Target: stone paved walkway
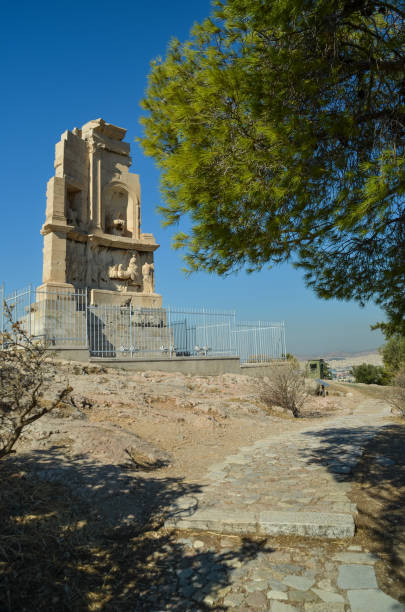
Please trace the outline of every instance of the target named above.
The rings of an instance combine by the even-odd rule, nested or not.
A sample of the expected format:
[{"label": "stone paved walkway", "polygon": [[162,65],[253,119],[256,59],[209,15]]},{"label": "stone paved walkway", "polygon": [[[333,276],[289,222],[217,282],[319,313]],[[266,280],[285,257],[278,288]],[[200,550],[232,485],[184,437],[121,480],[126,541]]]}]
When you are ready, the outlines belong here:
[{"label": "stone paved walkway", "polygon": [[206,485],[200,495],[178,499],[166,524],[182,528],[208,529],[224,533],[267,534],[277,535],[289,534],[338,538],[352,536],[354,532],[353,514],[357,511],[346,495],[351,487],[348,476],[361,457],[364,444],[377,434],[387,411],[385,404],[370,399],[358,406],[354,414],[331,419],[324,419],[315,425],[303,426],[300,431],[266,438],[258,441],[253,446],[241,448],[238,453],[227,457],[224,462],[211,466],[207,476]]},{"label": "stone paved walkway", "polygon": [[243,612],[265,610],[276,612],[405,612],[405,606],[379,590],[374,567],[378,559],[360,547],[352,545],[349,538],[354,532],[353,515],[356,509],[347,496],[350,486],[350,473],[362,455],[364,444],[377,434],[386,419],[387,405],[373,400],[368,400],[359,405],[354,414],[320,421],[316,424],[282,436],[270,436],[249,447],[244,447],[221,463],[210,467],[202,494],[182,498],[172,509],[166,525],[182,529],[189,529],[226,534],[288,534],[344,538],[337,549],[325,541],[307,539],[306,544],[291,548],[287,546],[262,551],[250,560],[226,559],[227,535],[223,536],[223,561],[218,568],[209,566],[210,576],[222,571],[223,581],[216,581],[215,589],[202,575],[201,555],[209,548],[201,534],[179,540],[186,548],[184,569],[177,569],[179,597],[189,598],[191,611],[200,605]]},{"label": "stone paved walkway", "polygon": [[[171,588],[175,594],[171,602],[171,609],[192,611],[212,609],[233,612],[258,612],[267,610],[271,612],[405,612],[404,606],[378,588],[375,570],[377,558],[360,547],[346,542],[337,548],[329,544],[327,540],[314,543],[310,540],[297,546],[280,545],[270,540],[261,551],[253,553],[247,546],[245,551],[236,555],[232,553],[230,536],[224,536],[220,542],[220,549],[211,545],[208,537],[194,535],[185,537],[179,540],[184,549],[181,567],[173,568],[175,575],[167,589]],[[156,606],[151,609],[159,612],[170,608]]]}]

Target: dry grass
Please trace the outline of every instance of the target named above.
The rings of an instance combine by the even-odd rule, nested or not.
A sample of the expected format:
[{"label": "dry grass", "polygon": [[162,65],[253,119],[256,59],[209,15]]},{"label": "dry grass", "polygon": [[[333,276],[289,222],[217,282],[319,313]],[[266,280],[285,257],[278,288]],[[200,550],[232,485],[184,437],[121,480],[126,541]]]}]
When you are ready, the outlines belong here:
[{"label": "dry grass", "polygon": [[72,581],[68,567],[77,560],[77,550],[86,543],[85,531],[86,521],[83,521],[84,512],[77,500],[73,499],[64,487],[51,483],[42,482],[31,478],[24,472],[16,472],[10,464],[3,462],[1,466],[0,512],[2,517],[9,517],[2,524],[0,539],[0,583],[7,610],[35,610],[34,602],[48,601],[51,609],[60,605],[65,610],[66,592],[70,591],[69,599],[75,606],[82,597],[78,593],[78,583],[76,579]]},{"label": "dry grass", "polygon": [[346,393],[349,392],[360,392],[363,396],[368,397],[374,399],[379,399],[387,401],[391,390],[391,386],[384,386],[371,384],[357,383],[341,383],[341,386],[345,388]]},{"label": "dry grass", "polygon": [[357,528],[355,543],[360,543],[368,549],[379,554],[386,561],[377,565],[379,586],[387,593],[405,603],[405,517],[404,513],[405,495],[405,423],[403,419],[394,424],[385,426],[377,437],[368,443],[363,456],[353,474],[353,487],[350,495],[352,500],[357,503],[359,512],[356,522]]},{"label": "dry grass", "polygon": [[109,527],[97,519],[97,513],[82,500],[74,497],[64,485],[40,481],[21,471],[16,472],[10,462],[1,464],[0,513],[3,518],[0,539],[0,590],[4,596],[3,609],[8,612],[25,611],[53,611],[148,610],[148,604],[139,605],[139,598],[162,579],[162,572],[167,563],[173,563],[172,555],[177,553],[176,545],[169,535],[161,530],[162,517],[156,514],[143,524],[117,528]]},{"label": "dry grass", "polygon": [[[126,525],[108,525],[98,517],[97,510],[87,505],[82,499],[74,498],[63,485],[41,482],[28,474],[16,471],[14,462],[10,461],[1,464],[0,513],[3,518],[0,539],[0,591],[2,595],[2,612],[138,612],[163,609],[179,612],[190,609],[190,598],[178,592],[178,573],[193,565],[193,579],[213,589],[220,589],[228,585],[227,564],[232,560],[247,562],[261,552],[265,543],[254,544],[247,538],[241,538],[231,551],[195,551],[192,557],[178,541],[177,535],[164,529],[162,509],[170,502],[186,493],[195,494],[197,485],[185,485],[177,479],[137,478],[136,483],[142,499],[149,492],[158,503],[144,517],[143,521]],[[205,610],[206,606],[192,602],[193,609]]]}]

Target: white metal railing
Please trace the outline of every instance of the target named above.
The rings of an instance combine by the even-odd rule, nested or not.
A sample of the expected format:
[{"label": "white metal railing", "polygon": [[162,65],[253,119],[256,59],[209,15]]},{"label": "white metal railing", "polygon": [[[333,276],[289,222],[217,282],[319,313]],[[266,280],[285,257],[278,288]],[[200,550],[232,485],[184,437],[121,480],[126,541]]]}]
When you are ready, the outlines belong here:
[{"label": "white metal railing", "polygon": [[153,358],[194,357],[199,355],[224,356],[237,354],[232,341],[231,330],[235,312],[219,312],[205,309],[165,308],[141,308],[101,305],[88,307],[88,333],[91,354],[96,357],[108,357]]},{"label": "white metal railing", "polygon": [[286,349],[285,326],[284,322],[278,323],[267,323],[261,320],[260,325],[248,322],[238,323],[233,332],[238,354],[242,363],[254,364],[271,362],[275,359],[285,358],[286,354]]},{"label": "white metal railing", "polygon": [[10,311],[11,320],[6,316],[2,307],[1,331],[10,331],[12,322],[18,321],[24,330],[32,337],[45,338],[51,346],[59,348],[66,347],[84,348],[88,347],[87,334],[87,290],[77,290],[73,293],[66,291],[53,291],[33,290],[32,285],[27,288],[14,292],[7,296],[3,296],[4,301]]},{"label": "white metal railing", "polygon": [[[164,308],[135,308],[131,306],[107,305],[89,305],[88,290],[82,289],[71,292],[66,290],[52,291],[35,290],[30,286],[5,296],[4,285],[0,285],[0,297],[11,310],[12,321],[18,321],[31,336],[45,338],[54,348],[87,348],[92,356],[97,358],[128,359],[174,358],[208,356],[214,357],[227,356],[239,356],[242,363],[257,364],[284,358],[286,354],[285,323],[271,323],[264,321],[237,321],[235,311],[219,311],[203,308],[168,307]],[[0,331],[10,331],[10,323],[1,308]]]}]

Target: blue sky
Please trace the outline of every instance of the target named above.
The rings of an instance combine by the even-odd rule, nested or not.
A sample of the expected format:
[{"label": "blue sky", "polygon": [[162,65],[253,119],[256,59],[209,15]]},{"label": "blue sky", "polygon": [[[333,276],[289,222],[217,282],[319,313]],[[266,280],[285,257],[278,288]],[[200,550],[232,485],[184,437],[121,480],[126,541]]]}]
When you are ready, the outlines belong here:
[{"label": "blue sky", "polygon": [[170,37],[186,39],[192,24],[210,14],[209,0],[157,0],[153,2],[122,0],[118,3],[91,0],[50,2],[46,0],[35,2],[23,0],[17,3],[3,3],[0,45],[2,95],[0,101],[2,123],[1,146],[1,203],[2,221],[0,248],[1,278],[9,290],[29,284],[40,285],[42,270],[42,238],[38,232],[44,220],[46,183],[53,174],[54,146],[63,132],[97,117],[128,129],[126,141],[131,143],[133,162],[132,171],[140,174],[142,190],[142,230],[153,233],[161,246],[156,255],[156,274],[157,288],[166,304],[202,305],[220,309],[236,309],[241,319],[285,320],[287,328],[287,347],[290,352],[315,355],[337,350],[356,351],[378,347],[384,340],[380,332],[370,332],[370,325],[383,318],[381,311],[372,304],[362,310],[357,304],[334,301],[320,301],[304,284],[301,273],[286,265],[251,275],[243,273],[223,279],[202,272],[187,278],[182,273],[181,254],[170,249],[172,230],[162,228],[154,208],[160,203],[159,176],[152,160],[145,157],[134,139],[141,135],[139,102],[145,90],[150,60],[165,53]]}]

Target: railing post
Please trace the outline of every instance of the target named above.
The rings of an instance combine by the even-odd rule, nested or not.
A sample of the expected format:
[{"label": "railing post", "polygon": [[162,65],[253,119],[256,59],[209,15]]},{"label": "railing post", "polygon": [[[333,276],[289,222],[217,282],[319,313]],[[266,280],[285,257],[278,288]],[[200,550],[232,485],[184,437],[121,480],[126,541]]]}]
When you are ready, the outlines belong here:
[{"label": "railing post", "polygon": [[203,309],[203,314],[204,332],[204,337],[205,339],[204,344],[207,348],[208,344],[207,331],[207,327],[206,312],[204,307]]},{"label": "railing post", "polygon": [[32,285],[30,284],[28,288],[28,332],[30,338],[31,336],[31,297]]},{"label": "railing post", "polygon": [[88,307],[88,291],[87,286],[84,290],[84,296],[85,318],[85,339],[86,347],[89,351],[90,350],[89,331],[89,321],[88,316],[89,318]]},{"label": "railing post", "polygon": [[[169,352],[170,360],[172,357],[172,338],[171,319],[171,308],[169,304],[168,309],[168,318],[169,340]],[[173,343],[174,341],[174,336],[173,338]]]},{"label": "railing post", "polygon": [[132,304],[130,301],[129,308],[129,334],[130,346],[129,344],[131,359],[133,358],[134,350],[133,342],[132,317]]},{"label": "railing post", "polygon": [[282,325],[282,330],[283,348],[284,358],[286,359],[287,352],[286,347],[286,340],[285,327],[285,323],[283,320]]}]

